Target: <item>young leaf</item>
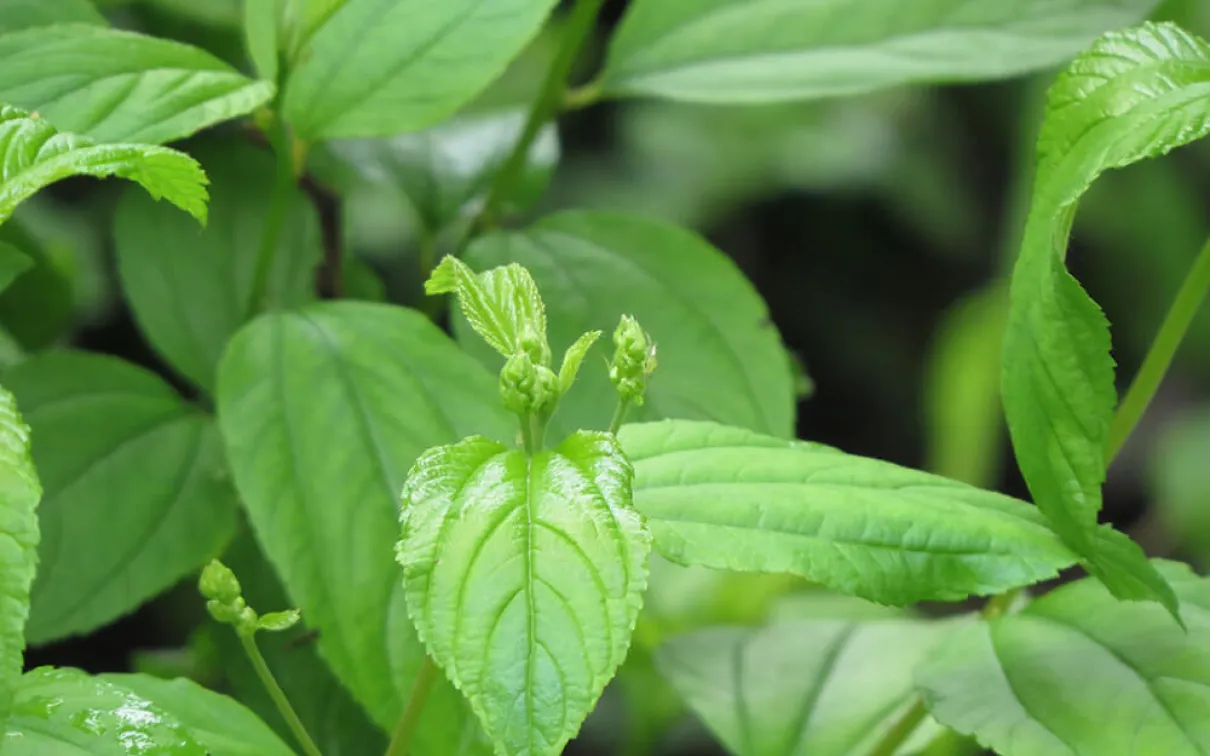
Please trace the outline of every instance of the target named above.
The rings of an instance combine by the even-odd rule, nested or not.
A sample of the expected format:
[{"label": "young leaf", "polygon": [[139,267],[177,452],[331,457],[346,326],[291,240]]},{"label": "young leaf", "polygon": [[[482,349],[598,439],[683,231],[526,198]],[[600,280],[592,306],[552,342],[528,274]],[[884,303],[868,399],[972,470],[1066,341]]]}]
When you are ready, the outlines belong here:
[{"label": "young leaf", "polygon": [[560,367],[558,376],[560,393],[566,394],[575,382],[581,365],[588,352],[603,333],[599,331],[590,331],[585,333],[566,350]]},{"label": "young leaf", "polygon": [[97,10],[90,0],[56,0],[50,3],[43,0],[0,0],[0,32],[7,33],[34,27],[61,24],[86,24],[105,25],[105,19]]},{"label": "young leaf", "polygon": [[1179,597],[1188,633],[1177,626],[1159,605],[1117,601],[1099,583],[1088,579],[1063,587],[1032,603],[1023,612],[960,628],[933,651],[915,675],[933,715],[943,724],[970,735],[1003,756],[1070,756],[1076,754],[1123,756],[1146,753],[1196,756],[1210,750],[1210,625],[1210,584],[1181,564],[1156,563]]},{"label": "young leaf", "polygon": [[[670,225],[637,216],[583,211],[556,214],[521,232],[490,234],[473,243],[465,257],[478,270],[515,262],[529,269],[550,310],[551,345],[556,351],[568,348],[587,330],[615,331],[621,311],[635,316],[659,347],[659,369],[651,381],[643,408],[633,411],[634,419],[689,418],[724,422],[779,436],[792,436],[795,404],[791,374],[777,331],[769,322],[765,303],[733,263],[700,237]],[[617,398],[606,371],[590,363],[552,421],[552,434],[566,434],[580,428],[607,428]],[[455,321],[455,331],[465,348],[491,366],[499,361],[470,338],[465,322]]]},{"label": "young leaf", "polygon": [[[309,626],[319,631],[318,648],[332,669],[381,728],[394,728],[424,654],[408,619],[403,585],[391,556],[397,533],[398,497],[409,467],[424,450],[477,432],[511,438],[516,424],[499,408],[493,379],[420,313],[396,307],[356,302],[314,304],[294,313],[275,313],[260,317],[235,335],[220,364],[217,399],[220,422],[236,484],[256,535],[280,575],[293,605],[301,609]],[[415,756],[450,754],[462,737],[463,702],[451,686],[442,685],[429,698],[414,746]]]},{"label": "young leaf", "polygon": [[5,723],[9,716],[13,692],[21,675],[25,642],[24,630],[30,603],[30,588],[35,576],[39,533],[36,511],[41,495],[41,488],[29,454],[29,430],[22,419],[12,395],[0,387],[0,732],[4,731]]},{"label": "young leaf", "polygon": [[[327,145],[334,154],[367,181],[396,188],[408,198],[423,225],[432,232],[438,232],[463,216],[469,215],[484,198],[492,179],[507,157],[523,129],[527,114],[522,109],[501,112],[465,114],[420,132],[397,135],[386,139],[335,140]],[[550,181],[560,150],[556,127],[551,123],[543,128],[528,154],[524,169],[507,201],[505,212],[524,209],[536,202]]]},{"label": "young leaf", "polygon": [[630,500],[631,469],[614,438],[608,434],[581,432],[532,457],[480,436],[424,453],[410,473],[402,495],[402,533],[397,556],[403,566],[409,613],[434,659],[469,700],[499,753],[555,756],[577,732],[626,654],[646,584],[649,537]]},{"label": "young leaf", "polygon": [[206,218],[206,177],[198,164],[186,155],[166,148],[142,145],[99,145],[83,137],[62,133],[40,118],[7,105],[0,106],[0,225],[10,217],[18,204],[46,186],[70,176],[83,175],[98,177],[115,176],[137,182],[155,199],[164,198],[204,223]]},{"label": "young leaf", "polygon": [[65,754],[73,756],[114,756],[118,754],[144,753],[159,756],[212,756],[181,722],[158,706],[128,690],[98,677],[92,677],[79,670],[41,667],[22,676],[4,743],[4,756],[43,756]]},{"label": "young leaf", "polygon": [[[273,157],[248,145],[223,144],[196,153],[210,176],[213,196],[208,227],[199,231],[183,214],[155,203],[140,192],[128,190],[119,202],[113,230],[120,278],[138,324],[150,342],[175,368],[208,393],[213,393],[216,367],[227,342],[246,320],[273,184]],[[269,293],[275,302],[287,308],[313,299],[314,269],[322,255],[320,225],[315,209],[300,190],[290,192],[288,215],[278,242],[269,281]]]},{"label": "young leaf", "polygon": [[35,261],[28,255],[13,245],[6,242],[0,241],[0,292],[8,288],[17,278],[35,265]]},{"label": "young leaf", "polygon": [[881,0],[635,0],[612,41],[602,85],[608,95],[651,95],[698,102],[753,103],[848,95],[926,81],[972,81],[1012,76],[1057,64],[1085,47],[1102,33],[1141,21],[1157,4],[1157,0],[1041,0],[1025,3],[1001,3],[982,0],[897,0],[892,10]]},{"label": "young leaf", "polygon": [[1109,551],[1092,543],[1106,470],[1106,452],[1116,397],[1108,324],[1101,311],[1062,264],[1079,197],[1102,172],[1157,155],[1210,133],[1210,46],[1169,24],[1147,26],[1106,36],[1075,61],[1051,88],[1048,112],[1039,138],[1037,179],[1021,251],[1013,275],[1009,319],[1005,339],[1002,381],[1004,406],[1017,458],[1035,501],[1064,540],[1119,598],[1159,599],[1175,613],[1175,598],[1136,546],[1122,539]]},{"label": "young leaf", "polygon": [[164,680],[140,674],[108,674],[97,676],[96,680],[111,683],[134,694],[167,712],[184,726],[195,740],[206,749],[208,756],[293,756],[294,752],[264,723],[253,713],[231,698],[208,690],[186,679]]},{"label": "young leaf", "polygon": [[348,0],[308,39],[306,51],[288,79],[284,103],[285,115],[301,138],[314,141],[331,138],[384,136],[421,129],[447,117],[482,91],[539,31],[555,0],[442,0]]},{"label": "young leaf", "polygon": [[[950,622],[932,622],[902,618],[863,621],[840,619],[787,620],[760,629],[712,628],[677,637],[661,646],[656,656],[660,670],[728,749],[738,756],[846,756],[869,753],[914,695],[912,670],[954,624]],[[917,732],[917,747],[922,747],[937,730],[935,723]]]},{"label": "young leaf", "polygon": [[47,494],[38,514],[43,535],[39,550],[40,562],[27,634],[31,642],[42,643],[97,628],[130,611],[202,565],[231,537],[236,525],[236,501],[227,479],[221,445],[213,420],[181,400],[170,387],[153,374],[115,358],[87,353],[51,352],[31,358],[8,371],[3,379],[19,401],[33,434],[33,457]]},{"label": "young leaf", "polygon": [[635,505],[648,522],[657,551],[674,562],[731,570],[795,573],[833,589],[880,603],[904,605],[925,600],[957,601],[971,595],[992,594],[1052,577],[1075,560],[1028,503],[881,461],[849,455],[826,446],[782,440],[708,422],[664,421],[624,426],[618,438],[635,468]]},{"label": "young leaf", "polygon": [[467,322],[482,339],[502,356],[508,357],[527,352],[535,364],[550,365],[550,351],[546,343],[547,322],[543,300],[528,270],[517,264],[503,265],[477,274],[467,265],[453,256],[447,256],[434,270],[424,287],[428,295],[455,293]]}]

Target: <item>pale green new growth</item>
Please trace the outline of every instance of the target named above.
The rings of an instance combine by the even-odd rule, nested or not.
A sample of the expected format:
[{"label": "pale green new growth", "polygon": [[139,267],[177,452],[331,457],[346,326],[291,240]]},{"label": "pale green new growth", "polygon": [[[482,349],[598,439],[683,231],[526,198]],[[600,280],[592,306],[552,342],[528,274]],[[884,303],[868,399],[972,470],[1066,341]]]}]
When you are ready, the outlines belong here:
[{"label": "pale green new growth", "polygon": [[614,356],[609,368],[610,379],[622,402],[642,406],[647,387],[647,381],[657,367],[656,346],[634,318],[628,315],[623,315],[613,335],[613,341],[615,348]]},{"label": "pale green new growth", "polygon": [[588,352],[602,334],[598,329],[583,334],[566,350],[559,370],[558,379],[560,395],[566,394],[575,382],[581,365]]},{"label": "pale green new growth", "polygon": [[514,264],[494,268],[478,275],[467,265],[453,256],[447,256],[433,271],[425,286],[426,294],[454,293],[467,320],[478,334],[499,353],[507,358],[525,352],[534,364],[550,367],[551,357],[546,338],[546,319],[544,303],[532,278],[522,266]]},{"label": "pale green new growth", "polygon": [[83,137],[57,132],[54,127],[37,116],[9,106],[0,106],[0,224],[8,219],[19,203],[54,182],[76,175],[100,177],[115,176],[140,183],[155,199],[164,198],[192,215],[204,224],[206,219],[207,179],[196,161],[184,154],[167,148],[145,145],[97,144]]}]

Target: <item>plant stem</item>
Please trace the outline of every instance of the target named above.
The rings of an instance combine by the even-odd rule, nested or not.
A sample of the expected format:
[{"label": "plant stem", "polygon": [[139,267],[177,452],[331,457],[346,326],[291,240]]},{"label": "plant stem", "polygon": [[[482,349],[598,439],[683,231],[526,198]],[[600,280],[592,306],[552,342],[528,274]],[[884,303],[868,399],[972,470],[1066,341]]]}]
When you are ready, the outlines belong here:
[{"label": "plant stem", "polygon": [[481,210],[473,222],[467,235],[468,239],[496,222],[503,201],[524,170],[530,148],[544,126],[563,107],[563,97],[568,77],[585,40],[595,25],[603,0],[577,0],[563,31],[563,40],[530,111],[522,132],[508,157],[495,176]]},{"label": "plant stem", "polygon": [[290,142],[290,137],[280,116],[275,115],[268,134],[269,140],[276,158],[275,182],[270,199],[270,207],[265,218],[247,313],[249,319],[257,314],[268,305],[268,284],[281,234],[287,215],[290,194],[296,183],[295,167],[298,157]]},{"label": "plant stem", "polygon": [[1110,462],[1117,454],[1141,418],[1158,389],[1210,287],[1210,241],[1207,241],[1184,280],[1143,363],[1119,406],[1111,425],[1106,453]]},{"label": "plant stem", "polygon": [[627,413],[630,407],[631,402],[626,399],[619,399],[618,403],[611,421],[608,432],[612,435],[616,435],[624,421]]},{"label": "plant stem", "polygon": [[1021,588],[1015,588],[991,597],[982,609],[981,614],[984,620],[990,621],[1002,616],[1009,611],[1022,590]]},{"label": "plant stem", "polygon": [[903,712],[890,729],[869,753],[869,756],[893,756],[913,733],[926,717],[928,712],[924,700],[917,695],[908,709]]},{"label": "plant stem", "polygon": [[415,680],[407,703],[398,721],[384,756],[406,756],[410,747],[411,741],[418,727],[425,704],[438,675],[438,669],[426,653]]},{"label": "plant stem", "polygon": [[253,633],[236,632],[254,668],[255,672],[301,747],[306,756],[323,756],[307,732],[303,724],[289,702],[284,692],[278,684],[258,648]]},{"label": "plant stem", "polygon": [[523,448],[527,455],[532,455],[537,452],[539,443],[537,423],[535,418],[531,415],[520,417],[521,432],[522,436]]}]

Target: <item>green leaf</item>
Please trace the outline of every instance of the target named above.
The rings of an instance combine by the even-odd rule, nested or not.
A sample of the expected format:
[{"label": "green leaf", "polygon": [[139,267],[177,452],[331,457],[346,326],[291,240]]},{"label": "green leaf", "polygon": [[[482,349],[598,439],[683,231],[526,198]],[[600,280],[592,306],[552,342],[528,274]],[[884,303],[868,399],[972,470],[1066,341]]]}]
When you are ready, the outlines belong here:
[{"label": "green leaf", "polygon": [[[521,133],[527,115],[525,110],[516,109],[501,112],[466,114],[423,131],[379,139],[336,140],[328,144],[333,153],[366,180],[377,184],[395,187],[408,198],[424,226],[431,231],[440,231],[461,217],[470,215],[484,199],[492,179],[508,156]],[[560,151],[556,128],[550,123],[542,129],[530,150],[523,170],[506,202],[505,212],[513,212],[527,208],[539,199],[551,179]]]},{"label": "green leaf", "polygon": [[210,756],[207,751],[176,718],[132,692],[104,679],[89,676],[80,670],[41,667],[24,675],[17,693],[13,715],[3,742],[5,756],[113,756],[145,754],[159,756]]},{"label": "green leaf", "polygon": [[292,62],[303,52],[303,46],[314,32],[324,24],[348,0],[276,0],[280,10],[280,23],[279,38],[281,42],[281,48],[287,52]]},{"label": "green leaf", "polygon": [[[274,176],[272,155],[247,145],[222,143],[197,154],[211,179],[213,195],[208,226],[200,231],[185,216],[149,199],[142,192],[128,191],[118,204],[114,232],[120,277],[138,324],[151,343],[175,368],[208,393],[213,393],[216,367],[229,338],[244,324],[250,307],[265,221],[269,214]],[[322,255],[320,223],[314,208],[300,190],[290,192],[288,215],[279,238],[269,285],[269,295],[281,306],[295,306],[313,298],[314,270]]]},{"label": "green leaf", "polygon": [[10,712],[13,692],[21,675],[25,642],[24,630],[30,603],[30,589],[36,573],[39,532],[36,511],[41,495],[41,487],[29,454],[29,430],[22,419],[12,395],[0,387],[0,731],[4,728]]},{"label": "green leaf", "polygon": [[0,225],[10,217],[18,204],[52,183],[76,175],[99,177],[115,176],[137,182],[155,199],[164,198],[204,223],[206,218],[206,177],[198,164],[186,155],[166,148],[142,145],[99,145],[84,137],[58,132],[47,122],[15,108],[0,104]]},{"label": "green leaf", "polygon": [[[740,756],[846,756],[870,753],[894,720],[914,699],[912,670],[954,624],[950,622],[930,622],[905,618],[877,620],[820,619],[783,621],[760,629],[718,627],[680,636],[662,645],[656,654],[659,669],[730,752]],[[912,741],[919,749],[937,731],[935,722],[917,732]]]},{"label": "green leaf", "polygon": [[[411,463],[427,448],[478,432],[507,437],[514,427],[496,401],[495,381],[420,313],[391,306],[357,302],[313,304],[299,312],[264,315],[237,333],[220,364],[218,387],[219,416],[236,484],[260,543],[278,571],[294,605],[301,609],[309,626],[319,631],[318,648],[335,673],[384,729],[393,728],[424,654],[408,619],[403,586],[391,557],[397,531],[398,496]],[[451,686],[437,688],[426,706],[414,754],[450,754],[462,732],[463,703]]]},{"label": "green leaf", "polygon": [[1210,467],[1205,463],[1210,456],[1210,406],[1202,405],[1182,410],[1179,416],[1166,420],[1150,454],[1150,498],[1164,530],[1175,542],[1181,553],[1196,556],[1195,563],[1206,564],[1210,555]]},{"label": "green leaf", "polygon": [[446,118],[481,92],[535,36],[555,2],[551,0],[445,0],[437,4],[428,0],[348,0],[311,36],[296,68],[292,71],[285,89],[284,114],[303,139],[316,141],[327,138],[385,136],[424,128]]},{"label": "green leaf", "polygon": [[131,142],[159,144],[186,137],[209,126],[247,114],[272,99],[273,83],[250,80],[204,50],[173,41],[92,25],[44,26],[0,36],[0,101],[39,113],[60,129],[84,135],[101,142]]},{"label": "green leaf", "polygon": [[107,674],[96,678],[127,690],[167,712],[187,729],[192,737],[207,750],[207,756],[293,756],[294,752],[288,747],[255,715],[239,703],[226,696],[208,690],[187,679],[165,680],[139,674]]},{"label": "green leaf", "polygon": [[[551,347],[561,352],[588,330],[614,331],[621,313],[635,316],[659,347],[659,369],[651,380],[643,407],[632,412],[632,419],[686,418],[718,421],[780,436],[793,435],[795,399],[791,374],[777,331],[769,322],[767,309],[756,291],[729,259],[696,235],[673,226],[638,216],[580,211],[552,215],[522,232],[489,234],[475,242],[464,257],[478,270],[513,262],[528,268],[549,308]],[[617,397],[604,367],[594,361],[587,366],[572,392],[562,400],[551,431],[561,436],[581,428],[608,428]],[[494,367],[499,361],[468,336],[465,322],[455,321],[455,332],[466,349]]]},{"label": "green leaf", "polygon": [[6,242],[0,241],[0,291],[7,289],[17,278],[35,265],[34,259],[13,245]]},{"label": "green leaf", "polygon": [[575,382],[581,365],[588,352],[603,333],[599,331],[590,331],[585,333],[570,346],[565,352],[558,375],[560,392],[565,395]]},{"label": "green leaf", "polygon": [[107,22],[89,0],[56,0],[49,2],[42,0],[0,0],[0,33],[7,33],[34,27],[73,23],[103,25]]},{"label": "green leaf", "polygon": [[1074,560],[1033,507],[1015,499],[881,461],[849,455],[824,445],[782,440],[740,429],[704,422],[664,421],[624,426],[618,437],[635,468],[635,505],[648,522],[657,551],[674,562],[731,570],[795,573],[833,589],[880,603],[905,605],[925,600],[957,601],[971,595],[988,595],[1050,578]]},{"label": "green leaf", "polygon": [[220,440],[213,420],[180,399],[171,388],[155,375],[113,357],[77,352],[52,352],[30,358],[8,371],[3,379],[17,398],[34,435],[33,459],[43,481],[45,496],[39,515],[43,535],[39,553],[41,567],[34,585],[28,636],[31,642],[42,643],[97,628],[138,607],[216,555],[236,526],[236,501],[227,479]]},{"label": "green leaf", "polygon": [[846,95],[928,81],[972,81],[1008,77],[1058,64],[1090,44],[1099,34],[1143,20],[1158,0],[1042,0],[1026,3],[999,3],[982,0],[899,0],[891,12],[883,0],[635,0],[612,41],[601,86],[610,95],[650,95],[690,101],[720,103],[757,103]]},{"label": "green leaf", "polygon": [[556,447],[531,456],[480,436],[424,453],[410,473],[402,495],[402,533],[397,556],[403,566],[409,612],[433,658],[468,699],[500,754],[555,755],[575,735],[626,655],[646,584],[650,538],[630,500],[631,469],[613,435],[580,431]]},{"label": "green leaf", "polygon": [[74,250],[35,238],[21,218],[19,211],[17,216],[0,225],[0,242],[15,247],[34,261],[33,267],[14,281],[10,287],[0,293],[0,320],[3,326],[24,349],[34,351],[47,347],[60,338],[74,323],[76,300],[74,276],[71,266]]},{"label": "green leaf", "polygon": [[1073,63],[1051,88],[1046,117],[1039,136],[1037,178],[1021,251],[1014,270],[1002,376],[1004,406],[1018,462],[1037,504],[1063,539],[1119,598],[1160,600],[1175,614],[1175,598],[1137,546],[1121,538],[1110,551],[1093,543],[1116,396],[1108,321],[1063,264],[1067,243],[1079,198],[1102,172],[1160,154],[1210,133],[1210,46],[1169,24],[1147,26],[1106,36]]},{"label": "green leaf", "polygon": [[1087,579],[1061,588],[1034,602],[1020,613],[964,627],[945,639],[917,671],[917,681],[932,712],[940,722],[976,739],[1004,756],[1040,756],[1164,754],[1174,756],[1194,756],[1210,751],[1210,599],[1210,584],[1183,565],[1159,562],[1157,566],[1179,595],[1187,634],[1156,604],[1116,601],[1100,583]]},{"label": "green leaf", "polygon": [[[465,263],[451,255],[446,257],[433,271],[425,286],[427,295],[455,293],[467,323],[493,350],[506,357],[527,352],[535,364],[550,365],[549,347],[545,345],[547,322],[543,300],[531,275],[523,266],[515,264],[501,265],[477,274]],[[526,340],[539,339],[536,349],[539,353],[530,353],[534,347]]]},{"label": "green leaf", "polygon": [[258,76],[265,81],[276,82],[278,77],[278,29],[281,0],[244,0],[244,28],[245,44]]}]

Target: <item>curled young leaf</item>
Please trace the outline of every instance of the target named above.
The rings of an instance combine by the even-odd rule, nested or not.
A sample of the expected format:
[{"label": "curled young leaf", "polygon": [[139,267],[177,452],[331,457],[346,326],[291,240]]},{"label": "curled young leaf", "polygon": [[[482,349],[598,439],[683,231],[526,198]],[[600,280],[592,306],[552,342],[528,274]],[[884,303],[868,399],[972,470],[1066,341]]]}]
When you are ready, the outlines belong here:
[{"label": "curled young leaf", "polygon": [[469,701],[499,753],[553,756],[574,736],[626,655],[646,585],[649,535],[631,504],[631,469],[615,439],[609,434],[582,432],[572,435],[556,448],[528,455],[479,436],[429,451],[418,460],[404,487],[398,558],[403,567],[409,613],[432,656]]},{"label": "curled young leaf", "polygon": [[515,264],[505,265],[477,274],[467,265],[453,256],[447,256],[434,270],[425,286],[426,294],[455,293],[468,322],[487,343],[506,358],[522,352],[526,352],[534,364],[549,367],[551,362],[550,349],[546,340],[546,317],[544,304],[534,280],[523,266]]},{"label": "curled young leaf", "polygon": [[586,332],[569,347],[565,352],[558,376],[560,394],[566,394],[574,383],[582,363],[588,352],[602,334],[601,330]]}]

